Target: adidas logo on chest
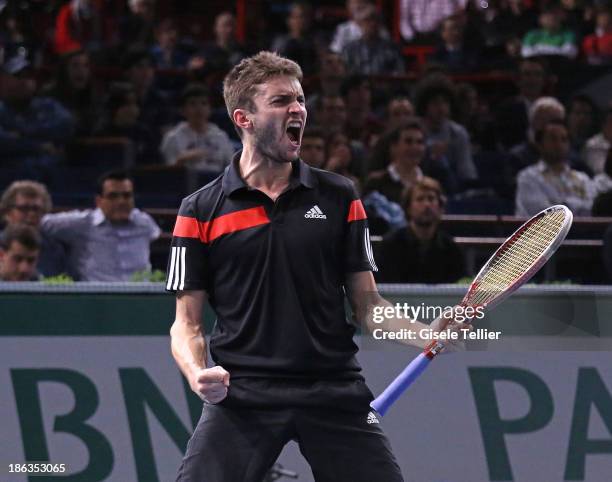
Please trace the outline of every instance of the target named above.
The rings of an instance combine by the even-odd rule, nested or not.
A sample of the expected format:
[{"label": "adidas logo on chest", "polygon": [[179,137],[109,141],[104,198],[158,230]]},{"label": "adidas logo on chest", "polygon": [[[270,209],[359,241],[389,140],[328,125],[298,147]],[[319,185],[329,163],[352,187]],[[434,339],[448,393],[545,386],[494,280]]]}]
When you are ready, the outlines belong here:
[{"label": "adidas logo on chest", "polygon": [[308,219],[327,219],[327,217],[318,206],[319,205],[315,205],[305,213],[304,217]]}]

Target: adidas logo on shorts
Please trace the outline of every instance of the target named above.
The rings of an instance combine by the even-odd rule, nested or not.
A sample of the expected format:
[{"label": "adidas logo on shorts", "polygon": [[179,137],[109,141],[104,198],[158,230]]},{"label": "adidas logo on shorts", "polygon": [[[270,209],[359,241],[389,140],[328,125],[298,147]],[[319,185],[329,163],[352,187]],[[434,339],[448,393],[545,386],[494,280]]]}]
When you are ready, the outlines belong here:
[{"label": "adidas logo on shorts", "polygon": [[305,218],[316,219],[327,219],[326,215],[325,215],[318,206],[319,205],[315,205],[309,210],[307,212],[304,216]]},{"label": "adidas logo on shorts", "polygon": [[370,411],[367,416],[367,423],[370,424],[377,424],[381,423],[379,421],[373,412]]}]

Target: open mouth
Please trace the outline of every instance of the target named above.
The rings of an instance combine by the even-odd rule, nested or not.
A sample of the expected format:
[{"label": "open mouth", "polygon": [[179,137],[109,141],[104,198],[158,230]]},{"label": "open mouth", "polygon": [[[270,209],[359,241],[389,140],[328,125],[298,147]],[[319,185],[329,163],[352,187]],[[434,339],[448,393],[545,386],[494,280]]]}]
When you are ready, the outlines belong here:
[{"label": "open mouth", "polygon": [[292,122],[288,124],[286,131],[287,135],[292,145],[296,146],[300,146],[301,123],[297,122]]}]

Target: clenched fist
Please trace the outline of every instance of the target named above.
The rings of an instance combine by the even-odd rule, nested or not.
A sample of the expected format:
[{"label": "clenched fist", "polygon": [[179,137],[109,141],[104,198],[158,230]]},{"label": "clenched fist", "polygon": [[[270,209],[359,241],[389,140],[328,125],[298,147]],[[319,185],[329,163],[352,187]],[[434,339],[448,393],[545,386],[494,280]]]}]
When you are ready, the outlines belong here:
[{"label": "clenched fist", "polygon": [[191,386],[193,391],[203,400],[208,403],[215,404],[223,400],[227,395],[229,385],[230,375],[227,371],[220,366],[216,366],[212,368],[201,369],[195,372]]}]

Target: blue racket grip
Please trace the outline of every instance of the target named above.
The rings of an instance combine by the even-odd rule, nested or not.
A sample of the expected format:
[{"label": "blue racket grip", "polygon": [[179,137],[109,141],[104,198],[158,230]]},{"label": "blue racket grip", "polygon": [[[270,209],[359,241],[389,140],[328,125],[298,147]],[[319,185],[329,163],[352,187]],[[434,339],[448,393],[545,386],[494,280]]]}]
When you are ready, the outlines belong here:
[{"label": "blue racket grip", "polygon": [[370,405],[379,415],[384,416],[390,407],[402,394],[421,374],[427,367],[430,363],[431,359],[421,352],[393,381]]}]

